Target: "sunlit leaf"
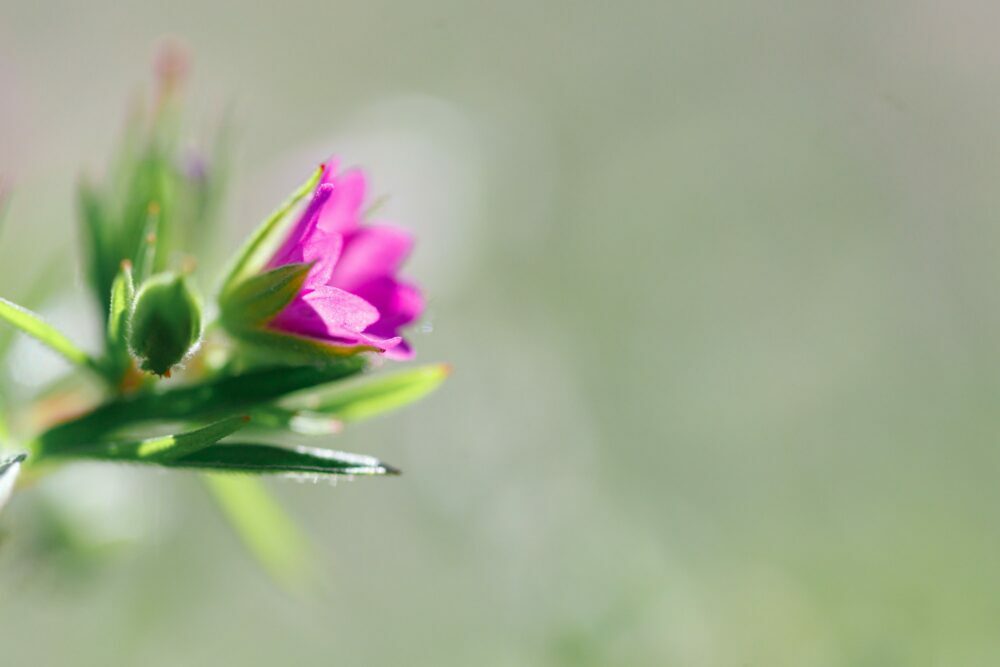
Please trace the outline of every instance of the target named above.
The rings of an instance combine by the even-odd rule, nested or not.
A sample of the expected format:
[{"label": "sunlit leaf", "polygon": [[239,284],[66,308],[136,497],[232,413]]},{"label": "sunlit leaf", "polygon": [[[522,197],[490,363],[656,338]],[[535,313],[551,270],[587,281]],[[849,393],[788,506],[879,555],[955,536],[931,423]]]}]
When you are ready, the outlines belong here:
[{"label": "sunlit leaf", "polygon": [[278,406],[266,406],[253,411],[252,426],[259,428],[285,430],[304,435],[330,435],[339,432],[342,427],[340,421],[328,415],[308,410],[289,409]]},{"label": "sunlit leaf", "polygon": [[310,410],[337,418],[344,421],[355,421],[372,417],[404,406],[422,398],[437,388],[450,374],[450,366],[443,364],[434,364],[358,381],[347,387],[339,387],[325,392],[314,400],[307,400],[306,405]]},{"label": "sunlit leaf", "polygon": [[64,335],[45,321],[38,314],[0,297],[0,317],[23,332],[33,337],[61,355],[73,364],[87,367],[100,372],[96,363],[90,356],[80,349]]},{"label": "sunlit leaf", "polygon": [[137,440],[117,441],[94,443],[74,448],[72,454],[76,457],[115,461],[165,464],[192,454],[218,441],[245,426],[249,419],[245,416],[233,416],[192,431],[182,433]]}]

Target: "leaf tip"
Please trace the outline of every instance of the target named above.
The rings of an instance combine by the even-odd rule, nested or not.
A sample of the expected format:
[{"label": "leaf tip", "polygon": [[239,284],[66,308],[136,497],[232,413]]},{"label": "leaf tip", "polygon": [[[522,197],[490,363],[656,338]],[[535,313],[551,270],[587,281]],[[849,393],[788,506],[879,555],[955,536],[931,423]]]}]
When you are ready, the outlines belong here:
[{"label": "leaf tip", "polygon": [[385,463],[381,462],[379,466],[382,470],[382,474],[392,476],[399,476],[403,473],[401,470],[395,467]]}]

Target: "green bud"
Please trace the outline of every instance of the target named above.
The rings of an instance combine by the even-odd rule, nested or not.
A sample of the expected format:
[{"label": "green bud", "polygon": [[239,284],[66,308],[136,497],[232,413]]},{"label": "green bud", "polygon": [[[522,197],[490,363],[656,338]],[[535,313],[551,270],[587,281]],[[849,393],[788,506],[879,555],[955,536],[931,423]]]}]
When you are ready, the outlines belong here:
[{"label": "green bud", "polygon": [[183,360],[185,356],[197,346],[201,333],[201,305],[184,276],[168,273],[164,273],[152,277],[143,284],[136,295],[130,321],[129,346],[142,369],[162,376],[169,375],[171,368]]}]

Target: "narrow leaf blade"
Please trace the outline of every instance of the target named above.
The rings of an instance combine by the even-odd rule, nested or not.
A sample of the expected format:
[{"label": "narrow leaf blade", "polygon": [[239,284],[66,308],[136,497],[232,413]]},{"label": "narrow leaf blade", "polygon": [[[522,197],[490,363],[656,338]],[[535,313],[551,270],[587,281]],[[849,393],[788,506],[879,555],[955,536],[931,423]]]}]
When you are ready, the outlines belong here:
[{"label": "narrow leaf blade", "polygon": [[88,367],[95,371],[97,367],[92,358],[79,348],[63,334],[46,322],[38,314],[0,297],[0,317],[23,332],[33,337],[55,351],[74,364]]},{"label": "narrow leaf blade", "polygon": [[422,398],[437,388],[450,375],[450,366],[446,364],[432,364],[366,380],[348,387],[334,389],[324,394],[317,403],[307,405],[311,410],[325,414],[344,421],[355,421],[369,418],[405,406]]},{"label": "narrow leaf blade", "polygon": [[256,474],[297,474],[338,475],[373,475],[400,474],[397,469],[370,456],[306,447],[287,448],[270,445],[235,443],[214,445],[180,458],[164,463],[169,467],[238,472]]},{"label": "narrow leaf blade", "polygon": [[183,433],[144,439],[90,444],[74,448],[72,452],[66,454],[74,457],[123,462],[165,464],[196,452],[215,443],[245,426],[248,420],[245,416],[235,416],[212,423],[204,427]]}]

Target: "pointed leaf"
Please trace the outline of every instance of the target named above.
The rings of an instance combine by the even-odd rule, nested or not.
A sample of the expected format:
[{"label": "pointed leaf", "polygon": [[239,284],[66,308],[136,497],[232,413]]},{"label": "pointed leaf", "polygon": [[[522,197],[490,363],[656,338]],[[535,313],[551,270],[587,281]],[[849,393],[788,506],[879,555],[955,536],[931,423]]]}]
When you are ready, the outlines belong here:
[{"label": "pointed leaf", "polygon": [[399,474],[398,470],[370,456],[323,449],[302,447],[286,448],[272,445],[235,443],[213,445],[186,456],[164,463],[169,467],[265,474],[295,473],[329,475],[372,475]]},{"label": "pointed leaf", "polygon": [[74,448],[70,455],[75,457],[114,461],[127,461],[141,463],[154,463],[165,464],[196,452],[215,443],[245,426],[248,420],[245,416],[237,416],[222,420],[192,431],[176,434],[139,440],[99,443]]},{"label": "pointed leaf", "polygon": [[316,400],[307,402],[307,407],[313,411],[332,416],[343,421],[355,421],[372,417],[419,400],[434,390],[446,379],[450,372],[450,366],[443,364],[434,364],[360,381],[348,387],[337,388],[325,393]]},{"label": "pointed leaf", "polygon": [[100,372],[94,360],[60,332],[41,318],[38,314],[0,297],[0,317],[19,329],[52,349],[74,364],[87,367],[95,371]]},{"label": "pointed leaf", "polygon": [[158,462],[174,460],[193,453],[214,443],[244,427],[249,421],[249,416],[236,416],[216,422],[197,430],[173,436],[145,440],[137,447],[136,452],[140,458],[154,460]]}]

